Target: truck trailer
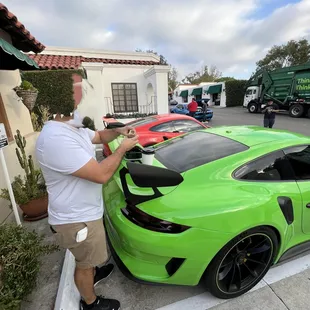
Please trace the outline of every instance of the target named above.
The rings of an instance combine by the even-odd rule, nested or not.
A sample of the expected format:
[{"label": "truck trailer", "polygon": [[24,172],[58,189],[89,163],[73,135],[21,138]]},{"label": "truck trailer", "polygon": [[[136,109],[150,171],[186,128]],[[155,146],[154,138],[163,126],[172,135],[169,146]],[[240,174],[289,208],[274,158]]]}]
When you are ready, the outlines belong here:
[{"label": "truck trailer", "polygon": [[243,107],[248,109],[249,113],[256,113],[261,112],[269,99],[273,100],[278,105],[281,110],[289,111],[289,116],[297,118],[304,116],[310,117],[310,63],[307,63],[302,65],[287,67],[270,71],[266,69],[262,69],[255,73],[249,80],[246,85]]}]

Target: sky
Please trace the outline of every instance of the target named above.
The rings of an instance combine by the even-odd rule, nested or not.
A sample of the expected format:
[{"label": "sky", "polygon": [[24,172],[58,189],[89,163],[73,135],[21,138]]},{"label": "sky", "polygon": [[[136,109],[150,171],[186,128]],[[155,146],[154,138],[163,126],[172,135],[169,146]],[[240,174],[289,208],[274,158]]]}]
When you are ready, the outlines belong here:
[{"label": "sky", "polygon": [[205,65],[215,65],[222,72],[223,76],[232,76],[247,79],[255,69],[255,63],[266,55],[267,51],[273,46],[285,43],[289,40],[303,38],[310,39],[310,0],[165,0],[19,0],[6,0],[4,3],[18,18],[35,37],[46,46],[72,47],[110,50],[133,51],[137,48],[144,49],[152,49],[165,56],[169,63],[178,69],[180,79],[189,73],[194,72]]}]

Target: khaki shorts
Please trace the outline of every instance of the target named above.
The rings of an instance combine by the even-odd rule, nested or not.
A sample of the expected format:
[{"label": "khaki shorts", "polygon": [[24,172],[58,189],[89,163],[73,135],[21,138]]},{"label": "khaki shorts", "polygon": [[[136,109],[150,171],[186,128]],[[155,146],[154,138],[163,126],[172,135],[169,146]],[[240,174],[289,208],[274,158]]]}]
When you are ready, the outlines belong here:
[{"label": "khaki shorts", "polygon": [[[103,218],[93,221],[87,222],[67,224],[57,225],[53,225],[52,227],[56,233],[55,234],[56,239],[58,244],[62,247],[70,250],[74,256],[76,261],[76,266],[84,269],[91,268],[102,264],[106,262],[108,258],[105,230],[103,224]],[[87,237],[84,241],[80,242],[76,241],[77,232],[86,227],[88,228],[88,232]]]}]

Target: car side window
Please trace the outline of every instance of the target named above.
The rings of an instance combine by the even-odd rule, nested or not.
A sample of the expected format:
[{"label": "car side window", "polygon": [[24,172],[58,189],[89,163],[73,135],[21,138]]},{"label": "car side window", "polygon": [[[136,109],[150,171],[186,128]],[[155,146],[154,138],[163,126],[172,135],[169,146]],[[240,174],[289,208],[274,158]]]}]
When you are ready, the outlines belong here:
[{"label": "car side window", "polygon": [[150,128],[150,131],[155,132],[173,132],[175,130],[171,123],[172,122],[167,122],[157,125],[154,126]]},{"label": "car side window", "polygon": [[293,169],[295,176],[297,180],[310,180],[310,145],[305,145],[307,146],[300,146],[291,148],[284,150],[286,157],[290,164]]},{"label": "car side window", "polygon": [[175,107],[178,109],[183,110],[184,108],[184,106],[180,104]]},{"label": "car side window", "polygon": [[287,159],[282,151],[278,151],[257,159],[245,165],[238,169],[235,173],[235,177],[242,180],[261,181],[273,181],[294,180],[294,174]]},{"label": "car side window", "polygon": [[196,121],[186,120],[177,120],[172,122],[176,131],[183,132],[188,132],[201,129],[202,129],[206,128],[204,127],[198,123],[194,122]]}]

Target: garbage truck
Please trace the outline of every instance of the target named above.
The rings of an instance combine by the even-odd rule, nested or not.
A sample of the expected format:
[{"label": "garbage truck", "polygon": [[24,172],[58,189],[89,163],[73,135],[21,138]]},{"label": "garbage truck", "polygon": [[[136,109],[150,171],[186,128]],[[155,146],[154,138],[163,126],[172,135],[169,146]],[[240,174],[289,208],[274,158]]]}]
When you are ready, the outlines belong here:
[{"label": "garbage truck", "polygon": [[243,107],[248,109],[249,113],[256,113],[261,112],[268,100],[272,100],[278,105],[280,110],[289,111],[289,116],[297,118],[304,116],[310,117],[310,62],[305,64],[296,66],[286,67],[270,71],[266,69],[262,69],[252,75],[246,85],[244,98]]}]

